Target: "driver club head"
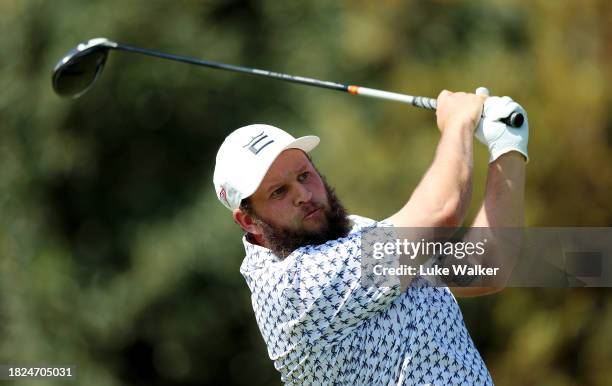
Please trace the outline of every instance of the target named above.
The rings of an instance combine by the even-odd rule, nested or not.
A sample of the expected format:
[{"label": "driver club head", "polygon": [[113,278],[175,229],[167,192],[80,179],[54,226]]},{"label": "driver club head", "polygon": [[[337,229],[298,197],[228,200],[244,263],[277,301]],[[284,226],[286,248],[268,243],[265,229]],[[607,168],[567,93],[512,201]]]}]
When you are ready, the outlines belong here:
[{"label": "driver club head", "polygon": [[109,49],[117,47],[117,43],[110,41],[105,38],[96,38],[80,44],[75,48],[69,51],[56,65],[53,70],[52,83],[54,91],[60,96],[76,98],[86,92],[92,85],[102,71],[107,57]]}]

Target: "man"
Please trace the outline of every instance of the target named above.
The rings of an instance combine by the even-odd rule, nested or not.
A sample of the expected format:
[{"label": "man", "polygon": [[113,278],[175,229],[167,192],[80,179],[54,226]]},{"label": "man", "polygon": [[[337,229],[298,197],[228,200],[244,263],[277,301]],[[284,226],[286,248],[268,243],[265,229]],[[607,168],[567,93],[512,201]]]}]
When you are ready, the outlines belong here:
[{"label": "man", "polygon": [[[252,302],[258,324],[270,355],[285,384],[332,385],[492,384],[491,377],[466,328],[456,300],[448,288],[412,283],[404,292],[397,286],[364,286],[361,282],[361,237],[366,230],[378,227],[455,227],[462,223],[471,198],[473,134],[488,146],[491,154],[484,201],[473,223],[473,227],[520,227],[523,222],[523,193],[528,131],[527,120],[520,129],[508,128],[498,120],[519,109],[527,117],[521,107],[508,98],[443,91],[438,98],[437,121],[441,136],[433,162],[406,204],[394,214],[380,222],[357,216],[348,216],[333,191],[315,168],[307,154],[319,143],[318,137],[308,136],[296,139],[280,129],[265,125],[251,125],[236,130],[226,138],[217,155],[214,182],[218,198],[232,213],[234,220],[246,233],[243,239],[246,256],[240,269],[252,293]],[[466,288],[453,289],[454,296],[474,296],[496,291],[501,288]]]}]

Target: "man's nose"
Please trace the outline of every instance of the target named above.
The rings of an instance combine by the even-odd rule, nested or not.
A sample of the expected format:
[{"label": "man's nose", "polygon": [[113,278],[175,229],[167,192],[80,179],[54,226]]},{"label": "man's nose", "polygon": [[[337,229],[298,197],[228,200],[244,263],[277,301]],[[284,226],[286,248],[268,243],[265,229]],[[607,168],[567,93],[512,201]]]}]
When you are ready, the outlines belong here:
[{"label": "man's nose", "polygon": [[294,200],[295,206],[299,206],[312,200],[312,192],[303,185],[297,183],[295,199]]}]

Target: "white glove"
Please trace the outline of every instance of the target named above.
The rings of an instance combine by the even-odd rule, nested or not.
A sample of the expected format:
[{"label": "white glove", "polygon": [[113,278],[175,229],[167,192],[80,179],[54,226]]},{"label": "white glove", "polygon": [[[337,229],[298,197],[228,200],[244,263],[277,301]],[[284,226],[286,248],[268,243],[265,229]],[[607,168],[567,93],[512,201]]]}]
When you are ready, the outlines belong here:
[{"label": "white glove", "polygon": [[[475,132],[476,138],[482,143],[488,146],[490,155],[489,163],[493,162],[500,156],[511,151],[517,151],[523,155],[528,162],[528,154],[527,150],[529,129],[526,111],[517,103],[507,96],[503,97],[490,97],[485,100],[483,115]],[[499,120],[509,116],[516,111],[522,113],[524,118],[522,126],[518,128],[508,126]]]}]

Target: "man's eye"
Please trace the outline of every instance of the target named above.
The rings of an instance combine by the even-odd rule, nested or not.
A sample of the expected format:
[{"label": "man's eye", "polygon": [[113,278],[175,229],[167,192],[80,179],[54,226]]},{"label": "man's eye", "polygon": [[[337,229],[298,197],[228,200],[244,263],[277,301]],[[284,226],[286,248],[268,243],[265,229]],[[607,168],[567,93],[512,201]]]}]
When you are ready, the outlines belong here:
[{"label": "man's eye", "polygon": [[286,190],[287,189],[283,186],[282,186],[273,191],[270,196],[271,198],[275,198],[281,196]]},{"label": "man's eye", "polygon": [[300,174],[298,178],[299,181],[302,182],[306,181],[308,178],[310,174],[309,172],[305,172],[301,174]]}]

